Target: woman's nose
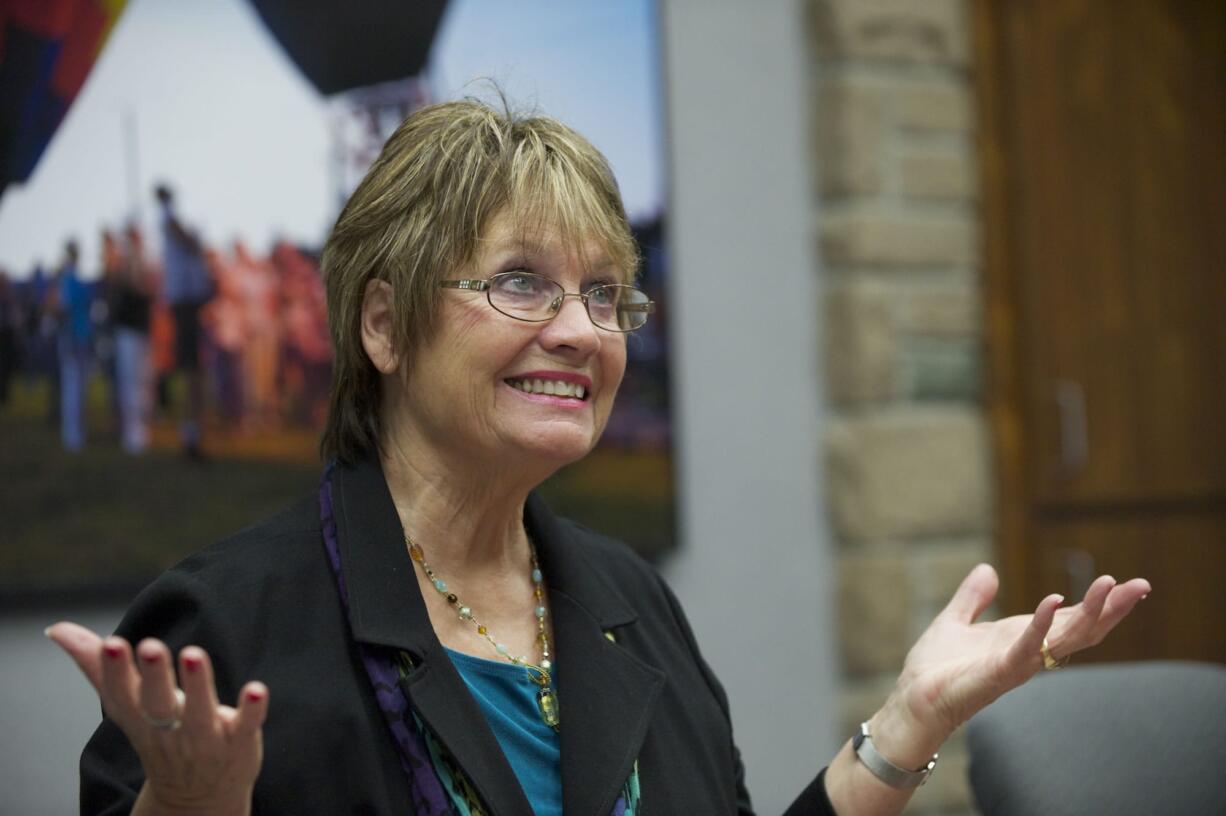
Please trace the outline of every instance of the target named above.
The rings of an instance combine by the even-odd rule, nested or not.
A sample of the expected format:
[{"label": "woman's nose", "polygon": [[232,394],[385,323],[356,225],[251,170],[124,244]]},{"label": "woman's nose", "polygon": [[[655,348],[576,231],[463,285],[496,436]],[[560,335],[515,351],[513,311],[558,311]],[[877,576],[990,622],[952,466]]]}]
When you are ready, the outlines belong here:
[{"label": "woman's nose", "polygon": [[574,293],[566,293],[555,299],[554,316],[545,326],[542,332],[542,343],[549,347],[568,346],[584,351],[591,351],[599,347],[600,340],[597,328],[591,320],[585,303],[581,295]]}]

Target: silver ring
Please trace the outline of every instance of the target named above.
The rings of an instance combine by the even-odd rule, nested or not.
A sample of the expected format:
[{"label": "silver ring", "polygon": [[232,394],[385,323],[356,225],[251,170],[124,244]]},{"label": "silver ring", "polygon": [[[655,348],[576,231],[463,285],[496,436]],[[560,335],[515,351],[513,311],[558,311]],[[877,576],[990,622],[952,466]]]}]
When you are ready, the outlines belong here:
[{"label": "silver ring", "polygon": [[147,724],[158,730],[173,731],[179,729],[182,724],[181,716],[185,701],[185,695],[182,689],[175,688],[175,711],[171,716],[163,718],[153,717],[142,709],[141,714]]}]

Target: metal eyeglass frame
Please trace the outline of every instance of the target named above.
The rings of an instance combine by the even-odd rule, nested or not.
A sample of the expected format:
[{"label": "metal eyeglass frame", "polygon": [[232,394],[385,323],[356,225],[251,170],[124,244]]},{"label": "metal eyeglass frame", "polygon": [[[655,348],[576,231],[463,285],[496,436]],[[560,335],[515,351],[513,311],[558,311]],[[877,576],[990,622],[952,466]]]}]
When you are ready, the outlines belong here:
[{"label": "metal eyeglass frame", "polygon": [[[646,317],[641,325],[628,329],[612,328],[597,323],[591,313],[588,300],[592,290],[584,293],[568,293],[564,291],[550,303],[552,315],[539,319],[526,318],[506,312],[494,305],[490,294],[493,280],[512,275],[526,275],[547,280],[560,288],[560,285],[545,276],[530,272],[515,271],[494,274],[487,279],[470,279],[444,280],[439,283],[439,287],[471,291],[481,291],[486,293],[488,304],[497,312],[511,318],[525,322],[547,322],[556,317],[566,297],[577,297],[583,302],[586,313],[594,326],[603,330],[619,333],[629,333],[642,328],[646,323]],[[644,303],[630,303],[617,307],[622,310],[650,314],[655,312],[655,301],[648,300]],[[644,290],[625,284],[602,284],[591,289],[616,286],[641,292]]]}]

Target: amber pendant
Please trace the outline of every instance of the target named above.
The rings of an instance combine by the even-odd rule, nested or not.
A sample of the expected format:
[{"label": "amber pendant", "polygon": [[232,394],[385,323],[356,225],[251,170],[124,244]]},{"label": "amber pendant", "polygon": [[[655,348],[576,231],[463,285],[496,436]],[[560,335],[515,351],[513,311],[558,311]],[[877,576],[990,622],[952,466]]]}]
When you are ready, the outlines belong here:
[{"label": "amber pendant", "polygon": [[551,685],[544,685],[538,690],[537,701],[543,721],[552,728],[558,730],[560,721],[558,702],[556,694]]}]

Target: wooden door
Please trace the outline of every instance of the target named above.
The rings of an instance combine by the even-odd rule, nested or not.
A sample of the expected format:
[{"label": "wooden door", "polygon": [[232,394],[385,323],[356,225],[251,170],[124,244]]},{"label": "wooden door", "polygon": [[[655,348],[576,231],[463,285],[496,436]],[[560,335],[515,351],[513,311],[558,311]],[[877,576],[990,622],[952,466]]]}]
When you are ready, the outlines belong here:
[{"label": "wooden door", "polygon": [[995,434],[1005,606],[1022,612],[1053,588],[1078,597],[1094,573],[1150,577],[1155,592],[1096,659],[1184,658],[1226,661],[1226,356],[1226,4],[1209,0],[1061,0],[1057,2],[981,2],[974,5],[983,170],[991,414]]}]

